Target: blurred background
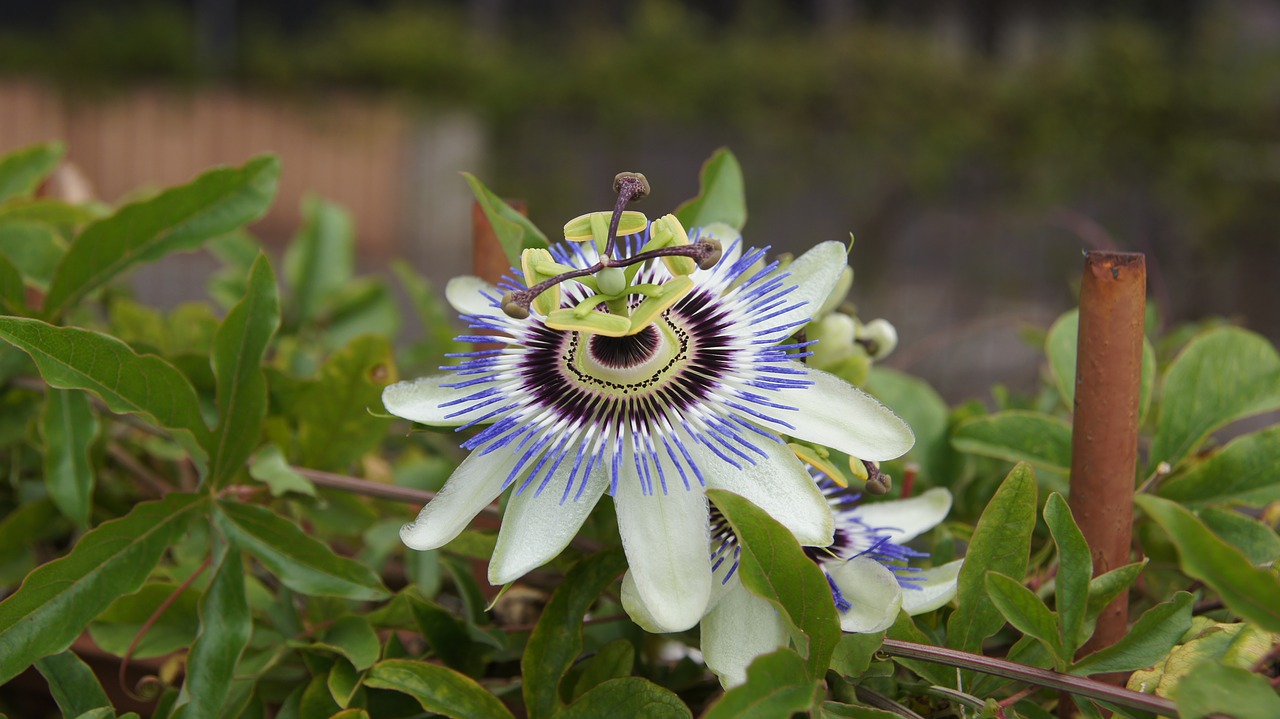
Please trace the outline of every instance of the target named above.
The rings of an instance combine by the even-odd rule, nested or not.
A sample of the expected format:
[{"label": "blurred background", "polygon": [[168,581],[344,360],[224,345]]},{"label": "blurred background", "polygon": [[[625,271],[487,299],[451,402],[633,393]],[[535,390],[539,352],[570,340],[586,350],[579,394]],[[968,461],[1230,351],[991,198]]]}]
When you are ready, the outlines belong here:
[{"label": "blurred background", "polygon": [[[789,251],[855,233],[853,299],[863,320],[884,316],[898,327],[902,344],[888,363],[930,380],[949,401],[985,396],[991,383],[1029,388],[1038,373],[1035,336],[1073,302],[1084,249],[1113,248],[1148,253],[1149,291],[1165,325],[1219,314],[1280,340],[1280,0],[1025,1],[997,0],[754,0],[594,2],[590,0],[112,0],[0,0],[0,153],[37,141],[61,138],[98,197],[111,203],[265,151],[281,154],[285,167],[279,202],[255,231],[277,249],[297,230],[301,199],[311,192],[346,205],[356,220],[361,268],[377,272],[403,257],[439,284],[470,267],[470,194],[457,172],[474,171],[502,196],[527,200],[531,217],[551,235],[574,215],[611,206],[611,177],[622,169],[647,173],[655,193],[637,208],[656,218],[696,192],[698,167],[715,148],[728,145],[741,160],[748,184],[748,243]],[[140,300],[165,305],[201,297],[216,260],[196,253],[143,269],[134,278]]]}]

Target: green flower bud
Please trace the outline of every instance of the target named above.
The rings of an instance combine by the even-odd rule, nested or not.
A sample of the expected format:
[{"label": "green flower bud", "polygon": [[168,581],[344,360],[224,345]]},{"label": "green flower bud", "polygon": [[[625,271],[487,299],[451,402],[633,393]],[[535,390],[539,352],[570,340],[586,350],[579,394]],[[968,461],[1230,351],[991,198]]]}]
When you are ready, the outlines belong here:
[{"label": "green flower bud", "polygon": [[889,355],[896,347],[898,339],[895,327],[885,319],[875,319],[861,327],[858,333],[858,340],[866,349],[871,358],[878,361]]}]

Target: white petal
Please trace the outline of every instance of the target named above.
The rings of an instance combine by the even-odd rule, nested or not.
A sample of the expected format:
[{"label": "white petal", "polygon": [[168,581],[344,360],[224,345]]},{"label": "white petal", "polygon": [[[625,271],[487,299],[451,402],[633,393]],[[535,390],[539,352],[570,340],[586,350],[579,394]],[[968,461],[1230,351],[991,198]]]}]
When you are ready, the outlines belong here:
[{"label": "white petal", "polygon": [[[576,498],[579,484],[584,479],[580,470],[568,497],[563,499],[575,457],[571,451],[539,495],[536,484],[531,484],[518,494],[513,494],[507,505],[488,572],[489,582],[494,585],[506,584],[553,559],[566,547],[581,527],[608,485],[606,474],[598,462],[581,496]],[[540,483],[541,476],[534,483]]]},{"label": "white petal", "polygon": [[509,452],[497,451],[486,456],[474,451],[460,464],[437,495],[421,511],[416,519],[400,528],[400,537],[409,548],[420,550],[436,549],[454,539],[482,509],[492,502],[501,492],[503,483],[519,455]]},{"label": "white petal", "polygon": [[468,417],[477,414],[480,409],[491,410],[492,406],[483,404],[462,414],[456,414],[471,403],[443,406],[448,403],[455,402],[483,389],[477,386],[461,389],[443,386],[468,379],[457,375],[443,374],[423,377],[414,380],[398,382],[385,387],[382,396],[383,405],[389,413],[427,425],[448,427],[462,425],[469,421]]},{"label": "white petal", "polygon": [[942,522],[950,510],[953,498],[947,489],[939,487],[930,489],[919,495],[908,499],[877,502],[867,502],[857,507],[855,517],[871,527],[880,529],[895,543],[900,544],[911,540]]},{"label": "white petal", "polygon": [[703,475],[708,488],[729,490],[750,500],[791,531],[801,545],[828,546],[833,542],[834,522],[830,505],[795,454],[787,446],[759,437],[752,437],[753,444],[768,455],[767,459],[748,452],[756,462],[753,466],[741,461],[743,469],[736,469],[706,448],[691,441],[685,443]]},{"label": "white petal", "polygon": [[783,270],[790,275],[783,282],[796,287],[782,298],[787,306],[801,304],[768,320],[765,332],[769,328],[793,325],[793,331],[817,314],[839,280],[847,264],[847,254],[845,246],[838,242],[828,241],[819,244],[795,260]]},{"label": "white petal", "polygon": [[849,609],[840,613],[841,626],[844,632],[869,633],[883,631],[893,624],[903,603],[903,591],[894,574],[874,559],[863,556],[839,563],[828,563],[825,567],[846,601],[851,605]]},{"label": "white petal", "polygon": [[703,615],[710,596],[712,579],[709,552],[709,516],[707,500],[700,488],[686,490],[680,486],[672,486],[666,496],[659,492],[645,497],[636,476],[623,476],[620,481],[614,498],[619,529],[638,597],[653,618],[651,631],[664,632],[682,631],[695,625]]},{"label": "white petal", "polygon": [[807,371],[807,376],[814,384],[804,389],[783,391],[780,401],[797,407],[799,411],[777,413],[778,419],[792,425],[794,429],[782,429],[785,433],[803,440],[833,448],[864,460],[878,461],[896,458],[907,452],[914,443],[914,435],[906,423],[876,399],[841,379],[823,371],[805,367],[797,362],[788,362],[789,366]]},{"label": "white petal", "polygon": [[493,285],[478,277],[472,276],[459,276],[450,280],[446,286],[445,296],[450,305],[461,314],[470,315],[501,315],[501,310],[495,306],[489,297],[500,297],[503,293]]},{"label": "white petal", "polygon": [[719,678],[725,689],[746,682],[747,668],[755,658],[787,644],[788,634],[785,624],[772,604],[750,592],[739,584],[701,621],[701,649],[706,664]]},{"label": "white petal", "polygon": [[922,614],[939,608],[951,601],[957,593],[958,574],[963,563],[963,558],[947,564],[925,570],[912,576],[922,577],[923,581],[910,583],[914,588],[904,588],[902,608],[910,615]]}]

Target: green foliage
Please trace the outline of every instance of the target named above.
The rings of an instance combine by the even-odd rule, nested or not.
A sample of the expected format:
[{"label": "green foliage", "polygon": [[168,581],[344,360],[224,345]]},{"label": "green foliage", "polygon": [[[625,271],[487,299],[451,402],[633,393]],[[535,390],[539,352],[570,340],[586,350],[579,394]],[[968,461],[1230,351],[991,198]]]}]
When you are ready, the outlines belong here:
[{"label": "green foliage", "polygon": [[[1006,661],[1056,670],[1069,682],[1100,672],[1136,670],[1130,687],[1177,700],[1184,713],[1223,711],[1217,684],[1240,696],[1240,715],[1274,713],[1263,672],[1278,633],[1275,510],[1280,437],[1273,422],[1231,423],[1276,407],[1277,354],[1264,338],[1233,327],[1152,336],[1144,373],[1142,448],[1150,448],[1150,470],[1137,475],[1143,517],[1135,532],[1143,560],[1092,577],[1095,562],[1062,494],[1046,491],[1070,474],[1072,315],[1047,330],[1045,384],[1031,397],[1001,392],[992,410],[974,401],[951,409],[927,383],[875,366],[867,388],[911,423],[918,441],[905,457],[883,464],[898,488],[947,487],[956,500],[948,522],[910,542],[921,569],[964,557],[954,601],[913,618],[903,613],[885,634],[841,635],[830,583],[789,531],[746,498],[715,489],[707,494],[739,538],[735,581],[776,608],[788,645],[756,657],[745,684],[723,691],[694,655],[695,631],[652,638],[626,619],[618,600],[624,563],[611,502],[602,502],[561,556],[493,597],[479,565],[496,546],[490,510],[440,551],[405,550],[397,531],[458,464],[458,437],[397,425],[381,408],[381,389],[414,368],[432,369],[466,346],[454,340],[450,312],[420,275],[403,262],[393,269],[424,327],[416,346],[395,349],[390,338],[401,320],[388,280],[354,274],[354,231],[344,210],[317,198],[303,202],[303,227],[286,250],[280,286],[268,255],[243,226],[268,209],[279,165],[264,157],[112,209],[29,197],[62,150],[48,145],[1,159],[0,228],[0,375],[0,597],[0,683],[34,665],[67,716],[115,717],[100,686],[78,656],[85,633],[110,660],[157,661],[162,689],[156,717],[395,719],[429,713],[455,717],[778,716],[885,717],[904,707],[925,716],[990,709],[1026,685],[935,662],[948,648],[976,652],[998,644]],[[209,300],[162,311],[133,302],[120,281],[130,268],[174,251],[206,249],[224,266],[209,282]],[[700,194],[679,209],[687,224],[746,221],[742,171],[724,150],[705,165]],[[1129,600],[1132,624],[1119,643],[1076,659],[1103,610],[1142,578]],[[536,227],[475,182],[476,193],[511,250],[546,242]],[[1042,717],[1042,691],[1003,709],[1010,716]],[[887,639],[912,643],[933,659],[898,657]]]},{"label": "green foliage", "polygon": [[470,173],[463,173],[470,186],[475,198],[493,229],[508,259],[512,266],[519,267],[521,253],[526,249],[546,248],[550,245],[545,235],[522,214],[491,191],[480,180]]}]

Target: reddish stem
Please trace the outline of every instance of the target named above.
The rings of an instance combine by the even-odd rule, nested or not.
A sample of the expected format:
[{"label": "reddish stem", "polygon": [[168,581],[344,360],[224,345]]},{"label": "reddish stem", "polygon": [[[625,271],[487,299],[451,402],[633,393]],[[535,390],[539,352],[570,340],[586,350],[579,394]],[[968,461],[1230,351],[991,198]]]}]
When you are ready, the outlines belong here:
[{"label": "reddish stem", "polygon": [[121,660],[118,671],[118,681],[121,688],[128,696],[139,701],[147,701],[147,699],[136,694],[127,684],[126,673],[135,650],[154,624],[158,621],[182,593],[186,591],[212,564],[212,556],[210,556],[157,607],[140,628]]}]

